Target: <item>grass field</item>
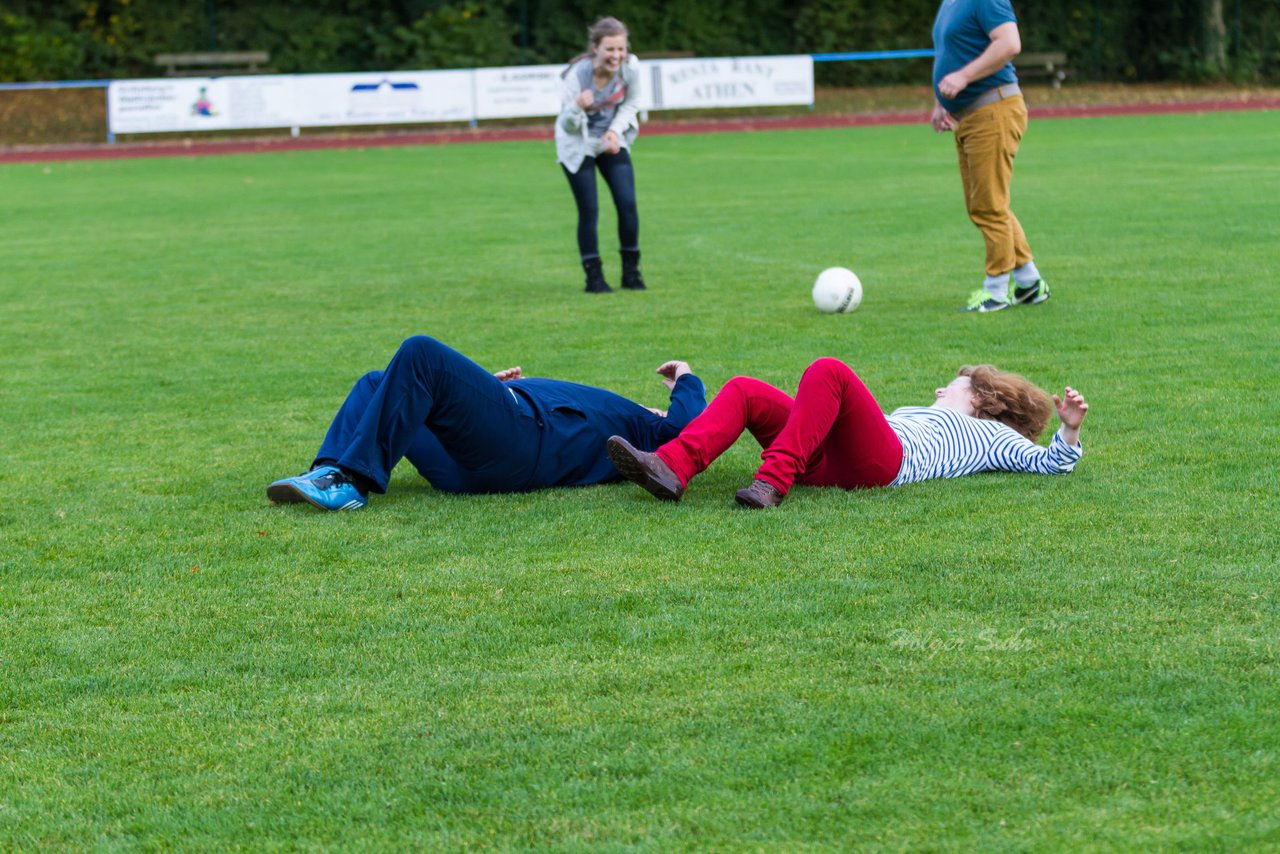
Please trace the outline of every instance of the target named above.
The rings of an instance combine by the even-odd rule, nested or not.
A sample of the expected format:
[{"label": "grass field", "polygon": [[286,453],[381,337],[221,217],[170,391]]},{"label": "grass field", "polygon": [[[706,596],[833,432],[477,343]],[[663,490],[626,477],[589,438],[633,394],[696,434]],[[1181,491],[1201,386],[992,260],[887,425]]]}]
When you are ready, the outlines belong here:
[{"label": "grass field", "polygon": [[[636,150],[648,293],[582,296],[570,196],[549,144],[532,143],[0,167],[0,360],[0,850],[72,849],[1027,850],[1215,850],[1280,849],[1280,560],[1277,248],[1280,114],[1229,114],[1035,122],[1018,161],[1014,201],[1055,297],[1046,304],[983,317],[954,312],[980,276],[981,239],[965,218],[950,143],[922,126],[642,139]],[[667,358],[687,358],[712,391],[744,372],[791,389],[813,357],[835,355],[853,364],[887,408],[927,402],[961,363],[991,360],[1055,389],[1071,383],[1090,397],[1083,461],[1069,478],[991,475],[858,494],[799,487],[777,512],[739,511],[731,493],[749,481],[758,453],[747,437],[672,506],[625,484],[521,495],[446,497],[402,465],[389,493],[350,515],[268,504],[266,483],[304,469],[349,384],[413,333],[433,334],[487,365],[602,385],[657,406],[666,396],[652,369]],[[808,302],[813,275],[834,263],[855,268],[867,291],[855,315],[822,317]]]}]

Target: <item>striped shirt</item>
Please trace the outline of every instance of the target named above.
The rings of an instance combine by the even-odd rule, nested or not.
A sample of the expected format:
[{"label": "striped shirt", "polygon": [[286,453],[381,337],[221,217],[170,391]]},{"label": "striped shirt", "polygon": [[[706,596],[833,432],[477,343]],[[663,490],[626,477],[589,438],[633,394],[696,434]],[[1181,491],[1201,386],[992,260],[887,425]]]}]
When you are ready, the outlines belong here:
[{"label": "striped shirt", "polygon": [[890,487],[937,478],[950,478],[988,471],[1020,472],[1042,474],[1065,474],[1071,472],[1083,453],[1080,444],[1068,446],[1056,431],[1048,448],[1032,442],[1008,426],[996,421],[974,418],[943,407],[901,407],[892,412],[886,419],[903,445],[903,460],[898,474]]}]

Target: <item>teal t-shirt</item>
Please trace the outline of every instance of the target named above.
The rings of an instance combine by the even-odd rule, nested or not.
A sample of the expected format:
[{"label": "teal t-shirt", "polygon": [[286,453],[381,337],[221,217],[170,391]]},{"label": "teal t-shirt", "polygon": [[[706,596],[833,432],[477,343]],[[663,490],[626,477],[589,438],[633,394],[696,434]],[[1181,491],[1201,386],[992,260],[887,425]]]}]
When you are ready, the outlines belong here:
[{"label": "teal t-shirt", "polygon": [[935,53],[933,80],[935,94],[942,106],[950,112],[955,112],[967,106],[986,90],[1018,82],[1013,63],[1007,63],[997,72],[985,78],[973,81],[953,99],[944,98],[937,91],[938,82],[946,75],[963,67],[978,57],[990,44],[990,32],[997,27],[1017,20],[1009,0],[942,0],[933,28],[933,38]]}]

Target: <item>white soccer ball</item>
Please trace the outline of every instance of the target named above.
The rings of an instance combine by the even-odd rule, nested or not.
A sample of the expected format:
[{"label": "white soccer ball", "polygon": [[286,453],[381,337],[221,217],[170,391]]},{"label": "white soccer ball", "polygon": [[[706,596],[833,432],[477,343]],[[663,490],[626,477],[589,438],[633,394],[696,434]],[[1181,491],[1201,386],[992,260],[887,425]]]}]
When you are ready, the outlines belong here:
[{"label": "white soccer ball", "polygon": [[834,267],[822,271],[815,282],[812,293],[814,303],[819,310],[825,313],[846,313],[854,311],[860,304],[863,293],[860,280],[851,270],[841,267]]}]

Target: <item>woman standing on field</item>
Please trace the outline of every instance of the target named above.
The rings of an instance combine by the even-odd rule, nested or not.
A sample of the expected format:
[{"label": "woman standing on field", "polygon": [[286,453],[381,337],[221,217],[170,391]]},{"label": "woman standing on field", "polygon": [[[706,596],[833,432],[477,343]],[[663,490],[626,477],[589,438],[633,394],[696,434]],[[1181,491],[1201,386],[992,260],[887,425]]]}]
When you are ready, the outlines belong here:
[{"label": "woman standing on field", "polygon": [[613,291],[604,277],[597,236],[598,204],[596,182],[597,169],[608,185],[617,211],[618,231],[622,261],[622,288],[644,291],[645,285],[640,273],[639,228],[633,169],[628,150],[638,134],[640,62],[628,49],[628,34],[624,23],[607,16],[590,28],[587,52],[572,60],[562,75],[562,107],[555,126],[557,157],[568,179],[578,210],[577,240],[586,278],[586,293],[605,293]]}]

